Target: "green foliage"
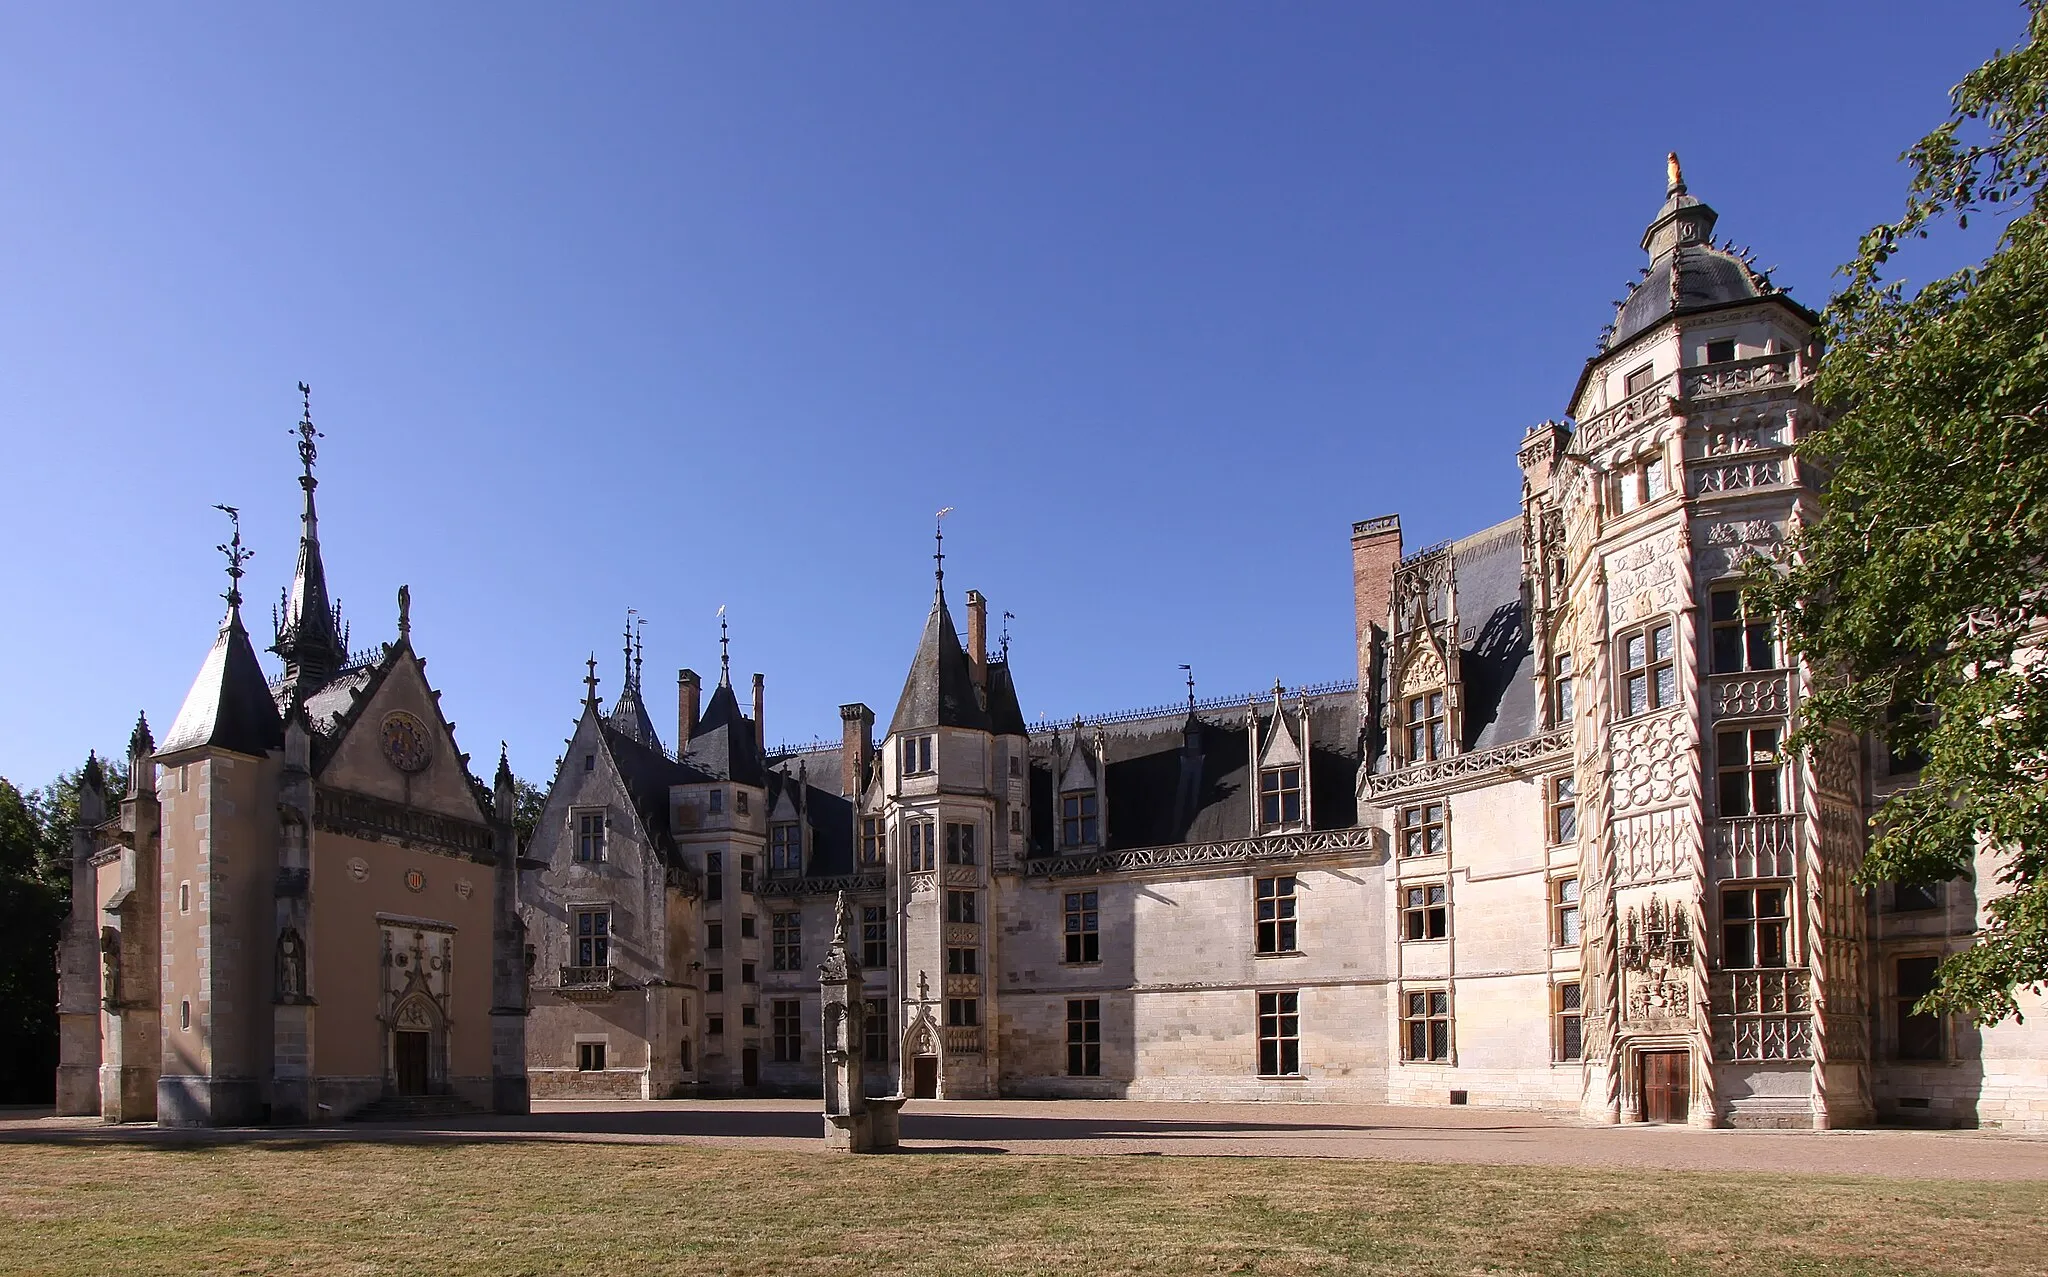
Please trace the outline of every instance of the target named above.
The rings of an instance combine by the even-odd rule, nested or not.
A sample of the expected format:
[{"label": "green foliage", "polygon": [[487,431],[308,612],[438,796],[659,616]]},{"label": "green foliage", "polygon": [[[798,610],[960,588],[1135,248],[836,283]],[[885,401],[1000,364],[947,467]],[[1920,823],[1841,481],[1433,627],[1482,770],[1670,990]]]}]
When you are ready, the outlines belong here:
[{"label": "green foliage", "polygon": [[[70,893],[72,830],[77,820],[83,766],[27,794],[0,777],[0,1103],[42,1102],[51,1095],[56,1064],[56,948]],[[125,766],[104,769],[110,813],[125,788]]]},{"label": "green foliage", "polygon": [[[1953,90],[1951,118],[1904,155],[1914,174],[1903,216],[1866,234],[1825,317],[1828,342],[1817,389],[1833,416],[1802,445],[1802,455],[1828,474],[1828,516],[1795,538],[1789,573],[1751,582],[1815,674],[1807,721],[1793,744],[1808,747],[1837,728],[1881,731],[1895,751],[1925,759],[1917,783],[1881,806],[1861,882],[1928,882],[1970,876],[1980,846],[2006,850],[1995,884],[1980,883],[1988,920],[1976,946],[1947,960],[1922,1010],[1965,1013],[1987,1023],[2017,1014],[2015,991],[2048,983],[2048,520],[2048,176],[2048,0],[2030,0],[2027,44],[1992,58]],[[1951,219],[1958,230],[1989,211],[2008,219],[1988,259],[1907,293],[1883,274],[1900,250]]]},{"label": "green foliage", "polygon": [[514,825],[516,830],[518,846],[523,849],[527,844],[542,815],[546,799],[546,792],[525,779],[514,777],[515,801]]}]

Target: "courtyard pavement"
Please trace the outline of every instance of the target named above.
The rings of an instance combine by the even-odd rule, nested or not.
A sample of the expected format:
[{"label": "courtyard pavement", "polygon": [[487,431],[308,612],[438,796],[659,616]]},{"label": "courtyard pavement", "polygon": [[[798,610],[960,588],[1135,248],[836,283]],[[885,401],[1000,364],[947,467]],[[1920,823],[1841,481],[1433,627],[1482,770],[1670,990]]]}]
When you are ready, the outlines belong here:
[{"label": "courtyard pavement", "polygon": [[[912,1101],[903,1112],[906,1153],[1098,1155],[1175,1155],[1355,1158],[1406,1162],[1564,1166],[1629,1170],[1741,1171],[1971,1180],[2048,1180],[2048,1137],[1984,1131],[1856,1130],[1813,1132],[1699,1130],[1677,1127],[1589,1125],[1566,1117],[1477,1108],[1284,1104],[1183,1104],[1130,1101]],[[178,1145],[249,1141],[446,1143],[504,1141],[667,1143],[822,1152],[822,1120],[817,1101],[747,1099],[710,1101],[542,1101],[530,1116],[458,1118],[312,1128],[162,1129],[146,1125],[111,1127],[90,1118],[55,1118],[45,1110],[0,1110],[0,1143],[84,1144],[109,1142]]]}]

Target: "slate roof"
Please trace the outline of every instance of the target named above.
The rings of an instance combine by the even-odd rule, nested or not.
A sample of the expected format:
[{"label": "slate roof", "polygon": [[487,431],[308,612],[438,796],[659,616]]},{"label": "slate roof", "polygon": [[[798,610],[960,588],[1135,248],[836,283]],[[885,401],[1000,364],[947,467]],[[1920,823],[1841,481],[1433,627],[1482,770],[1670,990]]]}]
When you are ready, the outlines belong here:
[{"label": "slate roof", "polygon": [[741,712],[737,699],[729,683],[721,682],[715,690],[684,752],[684,761],[710,778],[757,786],[764,785],[765,775],[755,724]]},{"label": "slate roof", "polygon": [[888,730],[888,734],[946,726],[990,730],[990,719],[973,683],[971,667],[945,603],[943,592],[936,593],[933,606]]},{"label": "slate roof", "polygon": [[[850,874],[855,871],[854,810],[850,800],[809,783],[809,767],[803,784],[802,808],[810,836],[809,861],[804,874],[808,877],[830,877]],[[795,799],[799,782],[795,774],[798,762],[791,760],[788,771],[774,770],[767,775],[767,808],[772,811],[781,795],[787,792]]]},{"label": "slate roof", "polygon": [[[1250,836],[1254,763],[1242,709],[1195,715],[1195,740],[1187,739],[1188,714],[1179,711],[1103,727],[1106,850],[1222,841]],[[1358,822],[1355,789],[1359,755],[1357,696],[1349,690],[1310,698],[1309,782],[1314,829],[1349,828]],[[1031,737],[1032,855],[1051,855],[1056,785],[1050,731]],[[1271,705],[1260,710],[1262,737],[1271,737]],[[1094,727],[1083,725],[1083,741],[1092,747]],[[1283,702],[1291,719],[1297,703],[1291,698]],[[1071,743],[1071,727],[1060,734]]]},{"label": "slate roof", "polygon": [[672,760],[656,746],[651,746],[612,726],[609,721],[600,720],[600,736],[616,767],[629,798],[654,850],[667,862],[673,862],[675,846],[671,824],[670,786],[716,779],[687,764]]},{"label": "slate roof", "polygon": [[988,661],[986,677],[987,709],[992,731],[997,735],[1029,736],[1029,729],[1025,721],[1007,660]]},{"label": "slate roof", "polygon": [[1452,544],[1460,634],[1460,666],[1464,682],[1463,712],[1466,750],[1482,750],[1537,734],[1542,727],[1531,662],[1533,647],[1523,583],[1522,526],[1519,515]]},{"label": "slate roof", "polygon": [[231,607],[158,753],[168,753],[209,746],[260,757],[284,744],[283,725],[260,665],[237,608]]},{"label": "slate roof", "polygon": [[659,751],[661,746],[657,731],[642,699],[638,676],[627,679],[619,698],[605,718],[609,726],[633,740]]}]

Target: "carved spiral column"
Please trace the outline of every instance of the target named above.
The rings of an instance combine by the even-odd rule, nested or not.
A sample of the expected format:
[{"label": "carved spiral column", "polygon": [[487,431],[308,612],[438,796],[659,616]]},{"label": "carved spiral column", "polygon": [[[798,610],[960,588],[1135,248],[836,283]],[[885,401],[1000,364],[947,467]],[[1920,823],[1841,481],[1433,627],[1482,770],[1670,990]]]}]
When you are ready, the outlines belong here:
[{"label": "carved spiral column", "polygon": [[1812,1060],[1812,1121],[1815,1129],[1828,1129],[1831,1125],[1828,1100],[1828,1048],[1825,1027],[1830,984],[1826,973],[1828,950],[1825,932],[1827,914],[1825,853],[1812,809],[1819,788],[1811,751],[1802,753],[1797,773],[1802,796],[1798,806],[1799,890],[1794,893],[1804,910],[1801,922],[1807,949],[1805,956],[1810,988],[1807,1013],[1811,1027],[1809,1035]]},{"label": "carved spiral column", "polygon": [[1590,805],[1598,818],[1594,838],[1600,923],[1596,968],[1603,1024],[1602,1053],[1605,1066],[1604,1120],[1619,1123],[1622,1109],[1622,1062],[1620,1055],[1621,994],[1618,957],[1620,946],[1619,916],[1613,891],[1619,872],[1612,814],[1614,782],[1610,736],[1611,698],[1610,647],[1604,632],[1609,609],[1609,584],[1604,564],[1595,558],[1593,569],[1593,611],[1577,616],[1575,664],[1584,664],[1590,672],[1588,745],[1580,791],[1598,799]]},{"label": "carved spiral column", "polygon": [[1714,1063],[1712,1004],[1710,987],[1707,896],[1710,872],[1706,848],[1707,795],[1708,774],[1705,765],[1706,707],[1699,649],[1697,574],[1693,566],[1690,519],[1680,522],[1677,545],[1679,560],[1684,566],[1678,626],[1683,639],[1678,645],[1682,686],[1691,698],[1691,713],[1684,718],[1690,733],[1690,747],[1684,752],[1690,785],[1689,819],[1679,834],[1692,871],[1688,908],[1691,935],[1692,1036],[1698,1076],[1695,1088],[1702,1101],[1695,1124],[1719,1125],[1721,1117]]}]

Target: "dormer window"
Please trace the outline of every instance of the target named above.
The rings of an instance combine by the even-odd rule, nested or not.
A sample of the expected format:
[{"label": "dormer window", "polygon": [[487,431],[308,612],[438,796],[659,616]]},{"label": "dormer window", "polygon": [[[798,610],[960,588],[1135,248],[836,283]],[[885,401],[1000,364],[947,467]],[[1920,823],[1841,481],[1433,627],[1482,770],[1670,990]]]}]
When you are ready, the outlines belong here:
[{"label": "dormer window", "polygon": [[772,823],[769,832],[769,871],[774,874],[795,874],[802,870],[802,849],[801,826],[798,821]]},{"label": "dormer window", "polygon": [[1290,766],[1262,770],[1260,782],[1262,823],[1269,826],[1284,824],[1299,823],[1302,818],[1300,767]]},{"label": "dormer window", "polygon": [[1062,816],[1062,846],[1093,845],[1098,841],[1098,797],[1092,792],[1063,793],[1061,800]]},{"label": "dormer window", "polygon": [[906,775],[928,774],[934,770],[933,753],[934,736],[930,735],[905,736],[901,742],[901,772]]},{"label": "dormer window", "polygon": [[605,861],[605,814],[601,811],[577,812],[576,821],[577,837],[575,855],[576,862],[594,863]]},{"label": "dormer window", "polygon": [[1445,693],[1431,692],[1423,695],[1410,697],[1407,703],[1407,736],[1409,761],[1417,763],[1435,760],[1447,756],[1447,726]]}]

